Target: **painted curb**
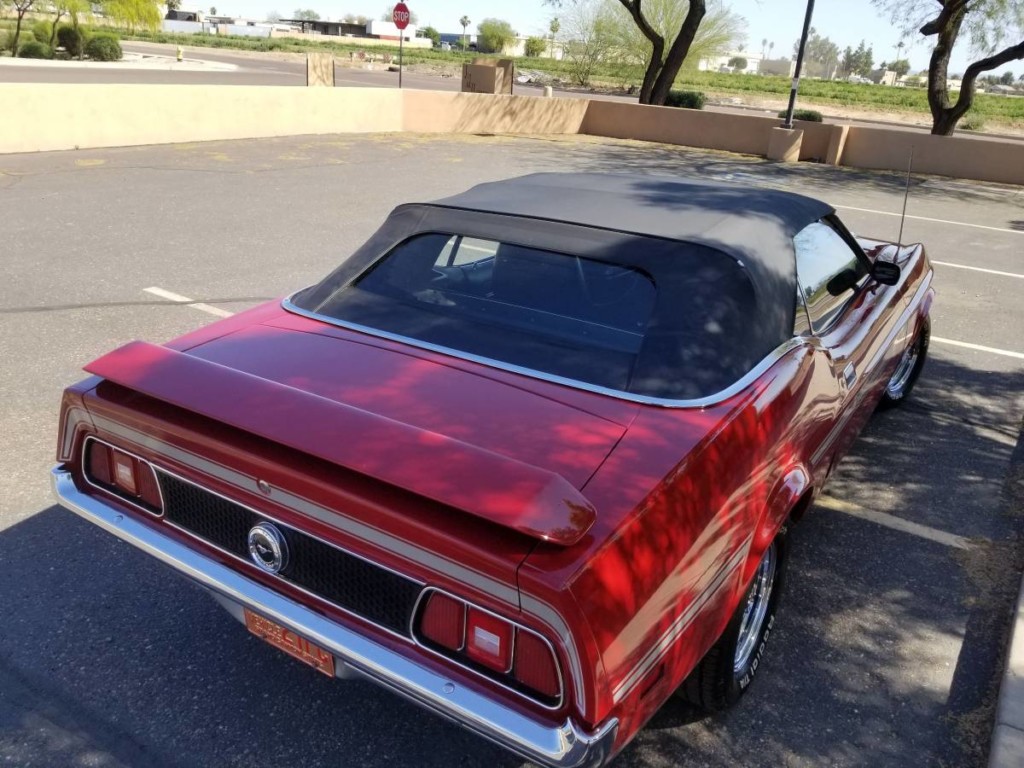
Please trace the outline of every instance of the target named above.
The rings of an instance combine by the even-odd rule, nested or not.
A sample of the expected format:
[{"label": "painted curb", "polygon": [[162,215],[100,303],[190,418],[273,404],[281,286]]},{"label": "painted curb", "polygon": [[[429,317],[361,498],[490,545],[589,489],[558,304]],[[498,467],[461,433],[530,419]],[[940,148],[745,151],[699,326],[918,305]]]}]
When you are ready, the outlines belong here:
[{"label": "painted curb", "polygon": [[1018,597],[1006,663],[1001,684],[990,753],[989,768],[1019,768],[1024,765],[1024,579]]}]

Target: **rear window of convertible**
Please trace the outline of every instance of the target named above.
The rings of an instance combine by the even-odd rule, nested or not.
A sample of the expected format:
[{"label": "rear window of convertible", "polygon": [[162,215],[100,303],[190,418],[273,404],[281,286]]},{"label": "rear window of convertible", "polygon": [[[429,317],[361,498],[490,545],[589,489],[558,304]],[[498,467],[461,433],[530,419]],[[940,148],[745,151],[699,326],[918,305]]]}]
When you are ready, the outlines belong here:
[{"label": "rear window of convertible", "polygon": [[[611,262],[460,235],[432,233],[413,236],[398,245],[359,276],[339,286],[315,286],[293,298],[295,305],[327,318],[539,373],[633,394],[671,398],[700,397],[732,384],[732,373],[721,368],[731,354],[720,355],[727,333],[737,340],[744,296],[737,297],[736,285],[749,292],[749,284],[740,267],[730,259],[713,258],[716,269],[707,269],[707,253],[723,256],[699,245],[689,246],[690,258],[703,256],[687,272],[680,270],[690,259],[681,259],[664,285],[644,266]],[[730,290],[720,291],[723,268],[728,274]]]}]

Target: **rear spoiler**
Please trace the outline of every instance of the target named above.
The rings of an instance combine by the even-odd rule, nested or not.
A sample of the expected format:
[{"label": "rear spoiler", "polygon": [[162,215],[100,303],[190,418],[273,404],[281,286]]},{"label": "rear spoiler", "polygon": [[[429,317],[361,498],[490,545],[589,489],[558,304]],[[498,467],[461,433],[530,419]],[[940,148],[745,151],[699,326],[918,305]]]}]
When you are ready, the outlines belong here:
[{"label": "rear spoiler", "polygon": [[[136,340],[86,365],[86,371],[143,394],[360,473],[540,540],[568,546],[579,542],[595,522],[596,514],[590,502],[562,476],[432,431],[424,430],[283,384],[160,346]],[[395,446],[421,449],[423,462],[393,461]]]}]

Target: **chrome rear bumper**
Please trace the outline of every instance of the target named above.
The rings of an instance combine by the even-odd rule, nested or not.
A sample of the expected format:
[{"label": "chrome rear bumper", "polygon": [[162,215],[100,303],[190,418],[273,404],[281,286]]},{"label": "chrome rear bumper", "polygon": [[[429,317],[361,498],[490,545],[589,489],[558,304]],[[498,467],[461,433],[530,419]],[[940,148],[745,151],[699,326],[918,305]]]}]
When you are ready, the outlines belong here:
[{"label": "chrome rear bumper", "polygon": [[569,718],[561,725],[544,723],[500,703],[334,622],[213,560],[121,512],[101,500],[79,491],[69,472],[58,466],[51,472],[54,491],[61,505],[158,559],[224,599],[268,617],[327,650],[358,673],[528,759],[544,765],[568,768],[598,766],[606,762],[619,724],[613,719],[592,735],[584,732]]}]

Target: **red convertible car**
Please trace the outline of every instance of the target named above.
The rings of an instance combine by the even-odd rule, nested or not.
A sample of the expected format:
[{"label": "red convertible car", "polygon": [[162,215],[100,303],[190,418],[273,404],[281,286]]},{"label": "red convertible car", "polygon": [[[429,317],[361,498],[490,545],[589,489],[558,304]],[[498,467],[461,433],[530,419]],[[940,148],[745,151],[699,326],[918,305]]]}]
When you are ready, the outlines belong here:
[{"label": "red convertible car", "polygon": [[329,677],[365,677],[538,763],[554,766],[598,765],[612,759],[669,697],[677,693],[708,711],[733,705],[757,673],[774,626],[787,557],[787,525],[805,512],[876,407],[901,401],[915,384],[928,350],[932,271],[922,247],[854,239],[826,203],[786,192],[647,176],[544,174],[486,184],[438,202],[399,206],[361,249],[316,285],[159,346],[135,341],[87,365],[91,377],[65,390],[53,483],[61,504],[203,585],[252,632]]}]

